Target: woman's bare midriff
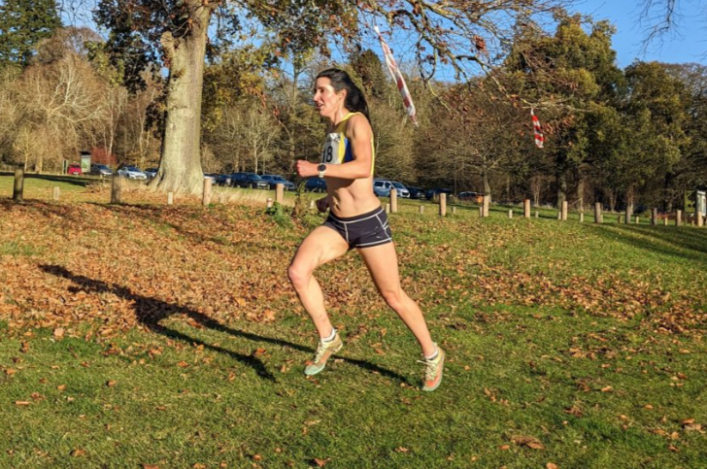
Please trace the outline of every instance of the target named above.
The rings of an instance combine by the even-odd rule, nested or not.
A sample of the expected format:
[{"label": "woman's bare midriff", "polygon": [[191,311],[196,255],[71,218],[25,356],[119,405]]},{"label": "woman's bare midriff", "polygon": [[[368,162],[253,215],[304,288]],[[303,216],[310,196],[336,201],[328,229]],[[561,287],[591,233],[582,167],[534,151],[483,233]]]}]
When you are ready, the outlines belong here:
[{"label": "woman's bare midriff", "polygon": [[373,192],[372,183],[373,177],[363,179],[358,179],[352,180],[333,178],[326,179],[331,213],[337,216],[345,218],[355,216],[375,210],[381,205],[379,200]]}]

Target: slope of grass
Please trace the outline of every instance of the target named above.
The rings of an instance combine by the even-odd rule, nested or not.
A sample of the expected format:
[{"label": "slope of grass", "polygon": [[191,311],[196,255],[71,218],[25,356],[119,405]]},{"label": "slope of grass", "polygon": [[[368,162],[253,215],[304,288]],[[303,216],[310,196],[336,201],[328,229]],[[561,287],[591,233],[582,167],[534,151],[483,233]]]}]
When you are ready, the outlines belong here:
[{"label": "slope of grass", "polygon": [[[59,204],[34,200],[17,206],[0,199],[0,422],[0,468],[184,467],[481,468],[665,468],[704,468],[705,450],[707,348],[704,343],[707,229],[594,225],[543,219],[507,219],[502,210],[483,220],[471,209],[440,220],[430,205],[420,216],[415,201],[405,202],[402,213],[391,215],[406,291],[422,305],[435,338],[448,352],[449,360],[442,388],[431,394],[420,393],[419,349],[409,332],[379,298],[355,252],[319,271],[334,323],[340,328],[346,345],[323,374],[307,380],[301,371],[315,349],[315,332],[286,280],[286,265],[309,226],[277,224],[259,205],[166,206],[149,203],[115,206],[96,203]],[[321,216],[311,215],[311,225],[322,221]]]}]

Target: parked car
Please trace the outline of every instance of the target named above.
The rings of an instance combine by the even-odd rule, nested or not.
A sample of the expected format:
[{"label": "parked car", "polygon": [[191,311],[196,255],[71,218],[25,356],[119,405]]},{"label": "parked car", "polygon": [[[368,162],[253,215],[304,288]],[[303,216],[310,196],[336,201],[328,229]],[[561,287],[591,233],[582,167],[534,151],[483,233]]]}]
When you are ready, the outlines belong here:
[{"label": "parked car", "polygon": [[479,204],[483,202],[483,195],[472,191],[466,191],[458,194],[456,198],[460,201],[466,201],[475,203]]},{"label": "parked car", "polygon": [[231,175],[229,174],[218,174],[216,178],[216,184],[222,186],[231,186],[232,184]]},{"label": "parked car", "polygon": [[270,189],[275,189],[277,184],[283,184],[285,190],[294,191],[295,187],[294,183],[287,180],[283,177],[279,175],[264,174],[260,177],[268,183]]},{"label": "parked car", "polygon": [[425,198],[425,190],[421,188],[417,187],[407,186],[407,188],[410,194],[410,198],[413,199],[421,199]]},{"label": "parked car", "polygon": [[109,176],[113,174],[113,173],[112,169],[108,166],[103,164],[91,164],[91,166],[90,173],[96,175],[105,176]]},{"label": "parked car", "polygon": [[323,178],[313,177],[306,180],[305,189],[312,192],[327,192],[327,187],[326,182]]},{"label": "parked car", "polygon": [[389,197],[391,189],[394,187],[391,181],[386,179],[382,179],[376,178],[373,182],[373,190],[375,195],[379,197]]},{"label": "parked car", "polygon": [[67,169],[67,174],[70,175],[83,175],[82,170],[80,164],[70,164]]},{"label": "parked car", "polygon": [[216,181],[218,174],[206,173],[204,173],[204,179],[210,179],[213,186],[215,183],[216,185]]},{"label": "parked car", "polygon": [[145,175],[151,179],[157,176],[158,168],[149,168],[144,171]]},{"label": "parked car", "polygon": [[256,173],[246,172],[237,172],[231,174],[231,180],[234,187],[239,187],[259,189],[268,189],[268,183],[261,178]]},{"label": "parked car", "polygon": [[146,174],[140,170],[136,167],[132,166],[124,166],[123,168],[119,168],[117,172],[119,176],[128,177],[129,179],[140,180],[146,180],[147,178]]},{"label": "parked car", "polygon": [[398,197],[405,198],[410,198],[410,193],[406,186],[405,186],[401,183],[397,181],[391,181],[391,184],[395,187],[397,194]]},{"label": "parked car", "polygon": [[446,188],[434,188],[432,189],[428,189],[425,194],[427,200],[432,200],[439,196],[439,194],[444,193],[448,195],[448,196],[452,196],[454,192],[450,189]]}]

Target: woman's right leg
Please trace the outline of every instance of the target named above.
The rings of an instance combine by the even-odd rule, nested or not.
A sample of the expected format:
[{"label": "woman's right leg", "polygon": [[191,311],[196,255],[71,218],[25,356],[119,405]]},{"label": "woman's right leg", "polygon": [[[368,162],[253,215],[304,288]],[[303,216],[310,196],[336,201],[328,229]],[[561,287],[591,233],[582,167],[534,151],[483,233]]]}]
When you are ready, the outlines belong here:
[{"label": "woman's right leg", "polygon": [[326,311],[321,287],[312,274],[316,268],[345,254],[349,248],[348,243],[334,230],[325,226],[320,226],[313,230],[300,245],[288,269],[288,276],[303,306],[310,316],[321,338],[327,338],[332,332],[332,326]]}]

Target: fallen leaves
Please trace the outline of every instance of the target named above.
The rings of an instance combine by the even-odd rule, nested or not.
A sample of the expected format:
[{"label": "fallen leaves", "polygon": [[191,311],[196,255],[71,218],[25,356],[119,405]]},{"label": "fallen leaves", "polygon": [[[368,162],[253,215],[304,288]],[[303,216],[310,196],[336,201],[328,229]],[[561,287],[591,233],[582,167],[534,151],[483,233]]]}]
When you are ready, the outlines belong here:
[{"label": "fallen leaves", "polygon": [[514,443],[519,446],[526,447],[531,449],[540,450],[544,449],[544,446],[538,439],[531,436],[518,435],[512,437],[511,440]]}]

